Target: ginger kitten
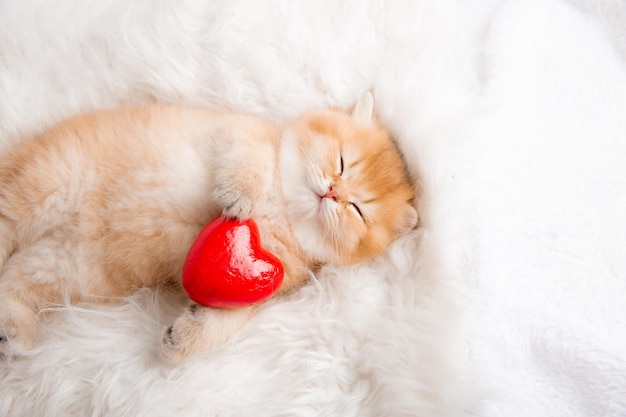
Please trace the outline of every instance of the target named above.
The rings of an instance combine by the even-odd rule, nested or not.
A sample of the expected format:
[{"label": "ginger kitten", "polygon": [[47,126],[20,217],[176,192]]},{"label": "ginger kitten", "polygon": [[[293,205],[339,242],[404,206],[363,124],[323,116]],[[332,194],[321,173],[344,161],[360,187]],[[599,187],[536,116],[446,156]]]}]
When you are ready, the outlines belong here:
[{"label": "ginger kitten", "polygon": [[[379,255],[399,235],[416,227],[419,216],[413,206],[414,192],[401,157],[390,138],[373,117],[373,97],[367,92],[349,114],[336,109],[306,114],[281,127],[257,117],[170,106],[158,106],[91,113],[64,121],[32,140],[0,156],[0,356],[19,354],[33,345],[37,337],[36,313],[41,309],[60,304],[93,300],[93,296],[121,297],[144,285],[153,287],[168,281],[178,283],[185,255],[202,226],[219,214],[240,218],[254,217],[259,227],[264,246],[278,256],[285,266],[285,277],[279,295],[305,282],[308,273],[325,264],[350,265]],[[242,326],[257,307],[223,310],[203,307],[192,303],[166,331],[162,341],[162,353],[176,363],[222,342]]]}]

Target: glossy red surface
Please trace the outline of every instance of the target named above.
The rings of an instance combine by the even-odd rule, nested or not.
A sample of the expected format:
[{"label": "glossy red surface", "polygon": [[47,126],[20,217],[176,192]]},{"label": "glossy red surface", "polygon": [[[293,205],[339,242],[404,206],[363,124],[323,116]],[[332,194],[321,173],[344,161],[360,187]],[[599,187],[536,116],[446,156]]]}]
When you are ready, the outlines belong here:
[{"label": "glossy red surface", "polygon": [[258,228],[253,219],[241,220],[229,219],[220,216],[210,222],[203,228],[190,248],[183,267],[182,280],[183,287],[190,299],[202,305],[219,308],[233,308],[249,306],[266,300],[276,293],[283,280],[284,274],[283,266],[276,256],[264,249],[261,244]]}]

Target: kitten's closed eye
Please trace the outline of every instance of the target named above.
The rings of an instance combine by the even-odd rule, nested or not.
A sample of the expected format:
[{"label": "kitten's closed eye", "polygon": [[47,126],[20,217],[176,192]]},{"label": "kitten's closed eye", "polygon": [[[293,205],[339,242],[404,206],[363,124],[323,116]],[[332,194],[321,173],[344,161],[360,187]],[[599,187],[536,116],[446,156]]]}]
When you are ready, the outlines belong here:
[{"label": "kitten's closed eye", "polygon": [[[405,206],[410,206],[415,194],[402,157],[391,138],[373,117],[373,97],[366,93],[349,116],[333,111],[313,113],[298,120],[284,137],[281,154],[281,174],[289,219],[295,235],[304,250],[329,263],[351,264],[379,254],[400,234],[413,229],[417,223],[417,214],[413,207],[405,211]],[[300,164],[293,163],[295,155],[300,160]],[[299,171],[299,177],[292,174]]]},{"label": "kitten's closed eye", "polygon": [[337,161],[337,168],[338,176],[340,177],[343,175],[344,171],[344,161],[343,156],[340,152]]},{"label": "kitten's closed eye", "polygon": [[361,219],[361,220],[365,222],[365,218],[364,218],[363,214],[360,209],[355,203],[351,202],[349,204],[350,206],[357,214]]}]

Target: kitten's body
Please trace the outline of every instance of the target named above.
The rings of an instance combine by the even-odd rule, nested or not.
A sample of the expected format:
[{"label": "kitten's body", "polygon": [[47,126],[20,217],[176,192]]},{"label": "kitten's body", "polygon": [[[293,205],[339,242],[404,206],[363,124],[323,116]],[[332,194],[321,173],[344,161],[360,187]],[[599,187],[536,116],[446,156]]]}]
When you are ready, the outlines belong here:
[{"label": "kitten's body", "polygon": [[[264,245],[282,260],[286,273],[281,293],[305,281],[308,272],[325,263],[348,264],[357,262],[381,252],[397,234],[414,226],[417,218],[411,206],[412,192],[401,161],[385,133],[371,121],[371,102],[358,104],[353,117],[332,111],[303,116],[284,128],[255,117],[168,106],[100,112],[70,119],[0,158],[0,354],[15,354],[29,347],[36,339],[35,313],[41,308],[60,303],[126,295],[141,286],[155,286],[169,280],[176,284],[189,246],[203,225],[221,213],[238,218],[253,217],[259,226]],[[223,341],[247,319],[253,309],[218,310],[194,306],[182,314],[164,335],[163,353],[175,362]],[[361,154],[363,135],[368,137],[387,166],[386,200],[382,206],[380,192],[356,184],[368,165],[351,154]],[[362,192],[350,192],[349,181]],[[362,206],[355,213],[354,199]]]}]

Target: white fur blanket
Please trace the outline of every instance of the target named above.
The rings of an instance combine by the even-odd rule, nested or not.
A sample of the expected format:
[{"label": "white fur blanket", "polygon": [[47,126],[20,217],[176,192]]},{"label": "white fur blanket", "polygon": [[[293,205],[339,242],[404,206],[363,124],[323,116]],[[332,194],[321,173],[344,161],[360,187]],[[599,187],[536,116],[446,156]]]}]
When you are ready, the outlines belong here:
[{"label": "white fur blanket", "polygon": [[161,333],[183,300],[179,293],[142,291],[119,305],[62,307],[41,317],[40,345],[25,358],[0,363],[0,416],[459,416],[626,416],[626,19],[626,4],[610,0],[342,1],[297,2],[286,0],[239,1],[181,0],[5,0],[0,2],[0,146],[1,150],[66,116],[94,109],[156,100],[237,109],[281,120],[313,106],[348,106],[368,87],[375,93],[378,114],[397,139],[414,174],[421,177],[423,230],[402,240],[377,261],[351,269],[325,269],[309,286],[282,300],[273,300],[231,343],[180,368],[167,367],[157,356]]}]

